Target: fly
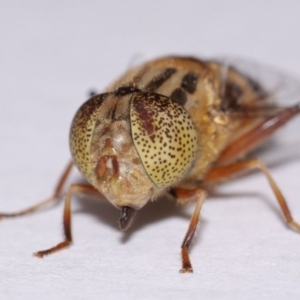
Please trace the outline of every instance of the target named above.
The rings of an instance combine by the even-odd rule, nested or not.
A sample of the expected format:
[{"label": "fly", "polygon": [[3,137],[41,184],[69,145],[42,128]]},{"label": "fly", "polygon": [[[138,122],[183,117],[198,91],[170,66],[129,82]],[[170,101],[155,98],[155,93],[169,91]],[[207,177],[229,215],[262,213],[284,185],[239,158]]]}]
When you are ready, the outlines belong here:
[{"label": "fly", "polygon": [[70,146],[72,159],[60,179],[52,197],[27,209],[14,213],[0,213],[1,218],[18,216],[33,212],[45,205],[57,201],[61,198],[64,185],[74,164],[89,184],[72,184],[67,191],[63,218],[64,228],[64,240],[55,246],[34,254],[38,257],[43,257],[72,245],[71,216],[71,200],[74,193],[81,192],[101,194],[121,212],[119,226],[122,231],[129,228],[137,211],[150,201],[170,192],[179,203],[197,203],[181,247],[182,263],[181,273],[189,273],[193,271],[189,256],[189,249],[198,224],[201,208],[210,186],[226,179],[237,176],[242,172],[258,169],[266,176],[287,224],[296,231],[300,231],[300,224],[294,221],[284,197],[265,165],[256,158],[247,158],[247,154],[262,143],[276,131],[300,112],[299,104],[287,107],[282,107],[276,104],[276,93],[272,93],[262,82],[235,67],[216,61],[206,61],[188,57],[164,57],[146,63],[127,72],[117,80],[102,94],[94,95],[79,108],[71,124],[70,137]]}]

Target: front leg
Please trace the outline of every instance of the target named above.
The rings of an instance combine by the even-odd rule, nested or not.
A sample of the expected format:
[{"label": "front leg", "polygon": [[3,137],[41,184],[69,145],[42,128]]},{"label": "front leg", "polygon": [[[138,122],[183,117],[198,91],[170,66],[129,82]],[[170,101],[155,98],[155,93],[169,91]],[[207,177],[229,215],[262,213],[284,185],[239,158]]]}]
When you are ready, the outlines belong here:
[{"label": "front leg", "polygon": [[80,193],[85,192],[94,194],[99,195],[99,192],[92,187],[91,185],[85,184],[72,184],[69,189],[66,196],[65,201],[64,211],[63,218],[64,240],[55,246],[48,249],[37,252],[33,255],[39,258],[43,258],[45,256],[66,248],[70,246],[72,243],[71,217],[71,205],[72,195],[75,193]]},{"label": "front leg", "polygon": [[190,221],[189,227],[186,234],[181,246],[182,264],[182,268],[179,273],[192,273],[193,271],[189,256],[189,250],[199,222],[200,211],[204,200],[207,194],[206,191],[198,188],[194,189],[174,188],[172,191],[175,196],[177,197],[177,201],[182,204],[183,203],[187,203],[193,201],[197,201],[197,203],[194,212]]}]

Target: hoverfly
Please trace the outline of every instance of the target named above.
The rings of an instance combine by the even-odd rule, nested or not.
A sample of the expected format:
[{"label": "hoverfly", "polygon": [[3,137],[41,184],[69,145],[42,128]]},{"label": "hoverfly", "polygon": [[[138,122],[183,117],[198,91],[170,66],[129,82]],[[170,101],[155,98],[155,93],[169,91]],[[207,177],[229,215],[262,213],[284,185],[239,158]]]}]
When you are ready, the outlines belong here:
[{"label": "hoverfly", "polygon": [[295,230],[300,232],[300,225],[293,220],[285,199],[265,165],[256,158],[246,158],[247,154],[263,142],[277,130],[300,112],[299,103],[292,106],[282,107],[276,105],[276,93],[272,93],[266,86],[237,67],[217,61],[205,61],[190,57],[164,57],[143,64],[128,71],[107,88],[104,93],[93,96],[79,108],[72,122],[70,133],[70,146],[72,159],[60,179],[52,197],[34,206],[16,213],[1,213],[0,217],[13,217],[30,213],[47,204],[57,201],[62,196],[63,186],[74,164],[90,184],[72,184],[69,188],[65,199],[64,218],[64,240],[54,247],[35,253],[38,258],[68,247],[72,243],[71,220],[71,198],[74,193],[83,192],[101,194],[121,212],[119,222],[120,229],[125,230],[129,228],[137,210],[141,209],[147,202],[167,193],[172,194],[179,203],[195,202],[196,206],[181,247],[182,265],[180,272],[193,272],[189,256],[189,249],[197,227],[201,208],[209,186],[232,177],[237,176],[242,172],[257,169],[263,172],[270,184],[287,224]]}]

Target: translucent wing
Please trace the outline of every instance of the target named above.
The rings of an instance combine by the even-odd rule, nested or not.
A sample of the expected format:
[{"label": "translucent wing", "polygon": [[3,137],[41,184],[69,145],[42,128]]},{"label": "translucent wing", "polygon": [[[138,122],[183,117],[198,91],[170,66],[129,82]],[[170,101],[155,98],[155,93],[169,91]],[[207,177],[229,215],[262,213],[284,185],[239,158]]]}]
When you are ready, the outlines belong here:
[{"label": "translucent wing", "polygon": [[265,92],[268,96],[266,100],[269,104],[271,103],[283,107],[295,105],[300,103],[300,79],[276,68],[271,66],[261,64],[257,62],[240,58],[233,58],[227,57],[220,60],[222,67],[223,80],[221,81],[225,84],[228,73],[230,69],[233,69],[245,76],[252,82],[252,86],[257,89],[261,89],[261,92]]},{"label": "translucent wing", "polygon": [[[236,109],[238,114],[241,106],[242,115],[246,110],[242,106],[249,107],[249,115],[255,117],[258,111],[257,118],[262,111],[266,114],[271,114],[276,110],[297,105],[300,105],[300,80],[294,76],[283,72],[275,68],[244,59],[227,57],[220,60],[221,70],[221,91],[225,96],[228,91],[228,80],[230,83],[233,71],[248,79],[250,85],[245,83],[244,88],[247,94],[247,89],[252,89],[257,92],[255,97],[258,99],[245,99],[241,96],[237,104]],[[287,124],[262,147],[262,150],[269,150],[267,151],[259,151],[260,156],[263,156],[263,160],[267,162],[276,162],[288,159],[286,157],[300,159],[300,114]],[[235,109],[233,106],[233,113]]]}]

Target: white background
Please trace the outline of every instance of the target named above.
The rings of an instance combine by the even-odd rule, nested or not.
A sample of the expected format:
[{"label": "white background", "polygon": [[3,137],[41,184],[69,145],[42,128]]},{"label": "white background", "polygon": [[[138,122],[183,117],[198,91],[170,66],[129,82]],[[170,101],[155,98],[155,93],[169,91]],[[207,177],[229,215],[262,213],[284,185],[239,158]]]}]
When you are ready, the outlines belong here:
[{"label": "white background", "polygon": [[[128,1],[20,1],[0,1],[0,185],[0,211],[14,211],[27,206],[51,194],[51,190],[69,159],[68,132],[71,120],[78,107],[87,97],[87,91],[91,88],[101,90],[135,61],[170,54],[194,55],[209,57],[225,54],[242,56],[276,66],[300,77],[300,1],[292,1]],[[182,208],[169,201],[152,202],[141,210],[131,231],[125,234],[119,231],[116,222],[120,213],[108,203],[92,200],[87,197],[75,197],[73,204],[73,224],[74,246],[42,260],[32,257],[31,253],[56,244],[62,237],[62,204],[27,217],[0,221],[0,299],[259,299],[300,299],[300,235],[286,228],[281,218],[278,206],[263,175],[256,173],[223,185],[205,202],[198,237],[191,252],[194,274],[180,274],[180,245],[185,233],[193,207]],[[299,143],[286,154],[280,153],[278,160],[265,156],[274,177],[284,192],[296,220],[300,221],[300,199],[299,180],[300,166]],[[79,181],[79,173],[73,172],[70,182]],[[297,128],[293,135],[300,137]]]}]

